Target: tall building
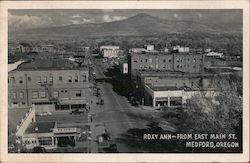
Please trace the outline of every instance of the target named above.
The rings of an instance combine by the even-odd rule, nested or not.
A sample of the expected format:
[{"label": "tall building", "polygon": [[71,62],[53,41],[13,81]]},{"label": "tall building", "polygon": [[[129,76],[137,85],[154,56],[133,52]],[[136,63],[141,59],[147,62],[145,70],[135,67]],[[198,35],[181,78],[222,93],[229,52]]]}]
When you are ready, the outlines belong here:
[{"label": "tall building", "polygon": [[156,53],[144,53],[146,54],[134,53],[136,54],[131,54],[128,59],[130,72],[132,75],[135,70],[145,70],[143,71],[149,70],[170,71],[177,71],[191,73],[199,73],[203,71],[204,56],[199,54],[179,53],[170,53],[172,54],[164,53],[160,53],[154,54]]},{"label": "tall building", "polygon": [[9,102],[8,100],[9,107],[17,107],[36,105],[37,110],[49,111],[60,110],[68,110],[78,108],[84,108],[88,102],[86,97],[89,86],[89,72],[87,68],[82,67],[78,67],[78,65],[68,60],[58,59],[38,59],[28,63],[23,63],[17,67],[19,68],[9,72],[8,79],[8,92]]}]

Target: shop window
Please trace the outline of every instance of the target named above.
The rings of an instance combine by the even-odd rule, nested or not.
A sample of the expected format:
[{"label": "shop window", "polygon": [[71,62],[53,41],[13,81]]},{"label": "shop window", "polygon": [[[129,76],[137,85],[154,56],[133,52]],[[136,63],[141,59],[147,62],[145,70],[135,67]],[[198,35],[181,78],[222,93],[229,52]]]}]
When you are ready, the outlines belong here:
[{"label": "shop window", "polygon": [[38,137],[39,144],[42,145],[52,145],[52,137],[40,137],[39,139]]},{"label": "shop window", "polygon": [[39,93],[39,97],[42,98],[46,98],[46,93],[44,91],[40,91]]},{"label": "shop window", "polygon": [[38,92],[37,91],[33,91],[32,94],[32,98],[34,99],[38,98]]}]

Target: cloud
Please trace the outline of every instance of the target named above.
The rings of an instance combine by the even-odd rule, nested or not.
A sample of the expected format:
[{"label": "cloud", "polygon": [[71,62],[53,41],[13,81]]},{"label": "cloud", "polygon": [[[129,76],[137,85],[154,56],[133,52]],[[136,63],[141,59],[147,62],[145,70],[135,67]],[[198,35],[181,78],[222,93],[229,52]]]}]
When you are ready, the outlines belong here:
[{"label": "cloud", "polygon": [[93,19],[82,18],[80,19],[75,19],[71,20],[71,23],[74,24],[82,24],[95,23],[95,20]]},{"label": "cloud", "polygon": [[77,15],[70,16],[73,18],[81,18],[81,16],[77,14]]},{"label": "cloud", "polygon": [[8,24],[10,28],[14,30],[17,29],[38,28],[36,27],[46,27],[52,24],[52,19],[49,17],[44,16],[40,17],[39,16],[21,15],[12,15],[10,12],[8,15]]},{"label": "cloud", "polygon": [[179,16],[179,15],[175,13],[173,16],[176,18],[180,17]]},{"label": "cloud", "polygon": [[102,19],[103,22],[107,22],[118,21],[123,20],[128,18],[125,16],[116,16],[104,15]]}]

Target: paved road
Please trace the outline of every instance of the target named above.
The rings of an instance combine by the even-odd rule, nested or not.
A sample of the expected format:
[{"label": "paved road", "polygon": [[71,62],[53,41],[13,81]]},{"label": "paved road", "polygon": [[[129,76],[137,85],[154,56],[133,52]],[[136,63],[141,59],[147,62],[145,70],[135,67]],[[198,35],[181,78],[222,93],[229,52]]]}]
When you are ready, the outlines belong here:
[{"label": "paved road", "polygon": [[[106,82],[102,82],[104,83],[97,83],[100,88],[101,93],[102,97],[103,98],[105,103],[101,108],[102,111],[99,113],[98,118],[99,121],[104,123],[106,128],[111,134],[113,137],[118,138],[129,129],[132,128],[141,128],[145,127],[146,121],[135,116],[136,113],[137,115],[140,111],[140,109],[131,106],[125,97],[117,95],[113,90],[111,84]],[[97,79],[98,78],[103,78],[106,76],[102,73],[106,70],[105,69],[103,65],[99,63],[96,63],[95,70]],[[118,152],[136,152],[136,150],[132,149],[128,146],[120,143],[117,144],[118,148]],[[139,113],[142,114],[144,113]]]}]

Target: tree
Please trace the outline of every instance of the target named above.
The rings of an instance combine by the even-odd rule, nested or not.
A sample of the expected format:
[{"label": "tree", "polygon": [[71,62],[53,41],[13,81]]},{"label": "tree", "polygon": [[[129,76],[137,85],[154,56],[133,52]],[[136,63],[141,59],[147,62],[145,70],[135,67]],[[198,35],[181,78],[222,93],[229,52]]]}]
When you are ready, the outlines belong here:
[{"label": "tree", "polygon": [[242,109],[242,98],[237,92],[237,88],[233,83],[226,87],[226,84],[221,84],[223,85],[218,91],[215,99],[212,97],[207,97],[203,94],[198,95],[194,96],[189,100],[187,102],[186,107],[184,111],[182,116],[183,124],[180,129],[181,132],[196,133],[235,133],[237,128],[241,127]]}]

